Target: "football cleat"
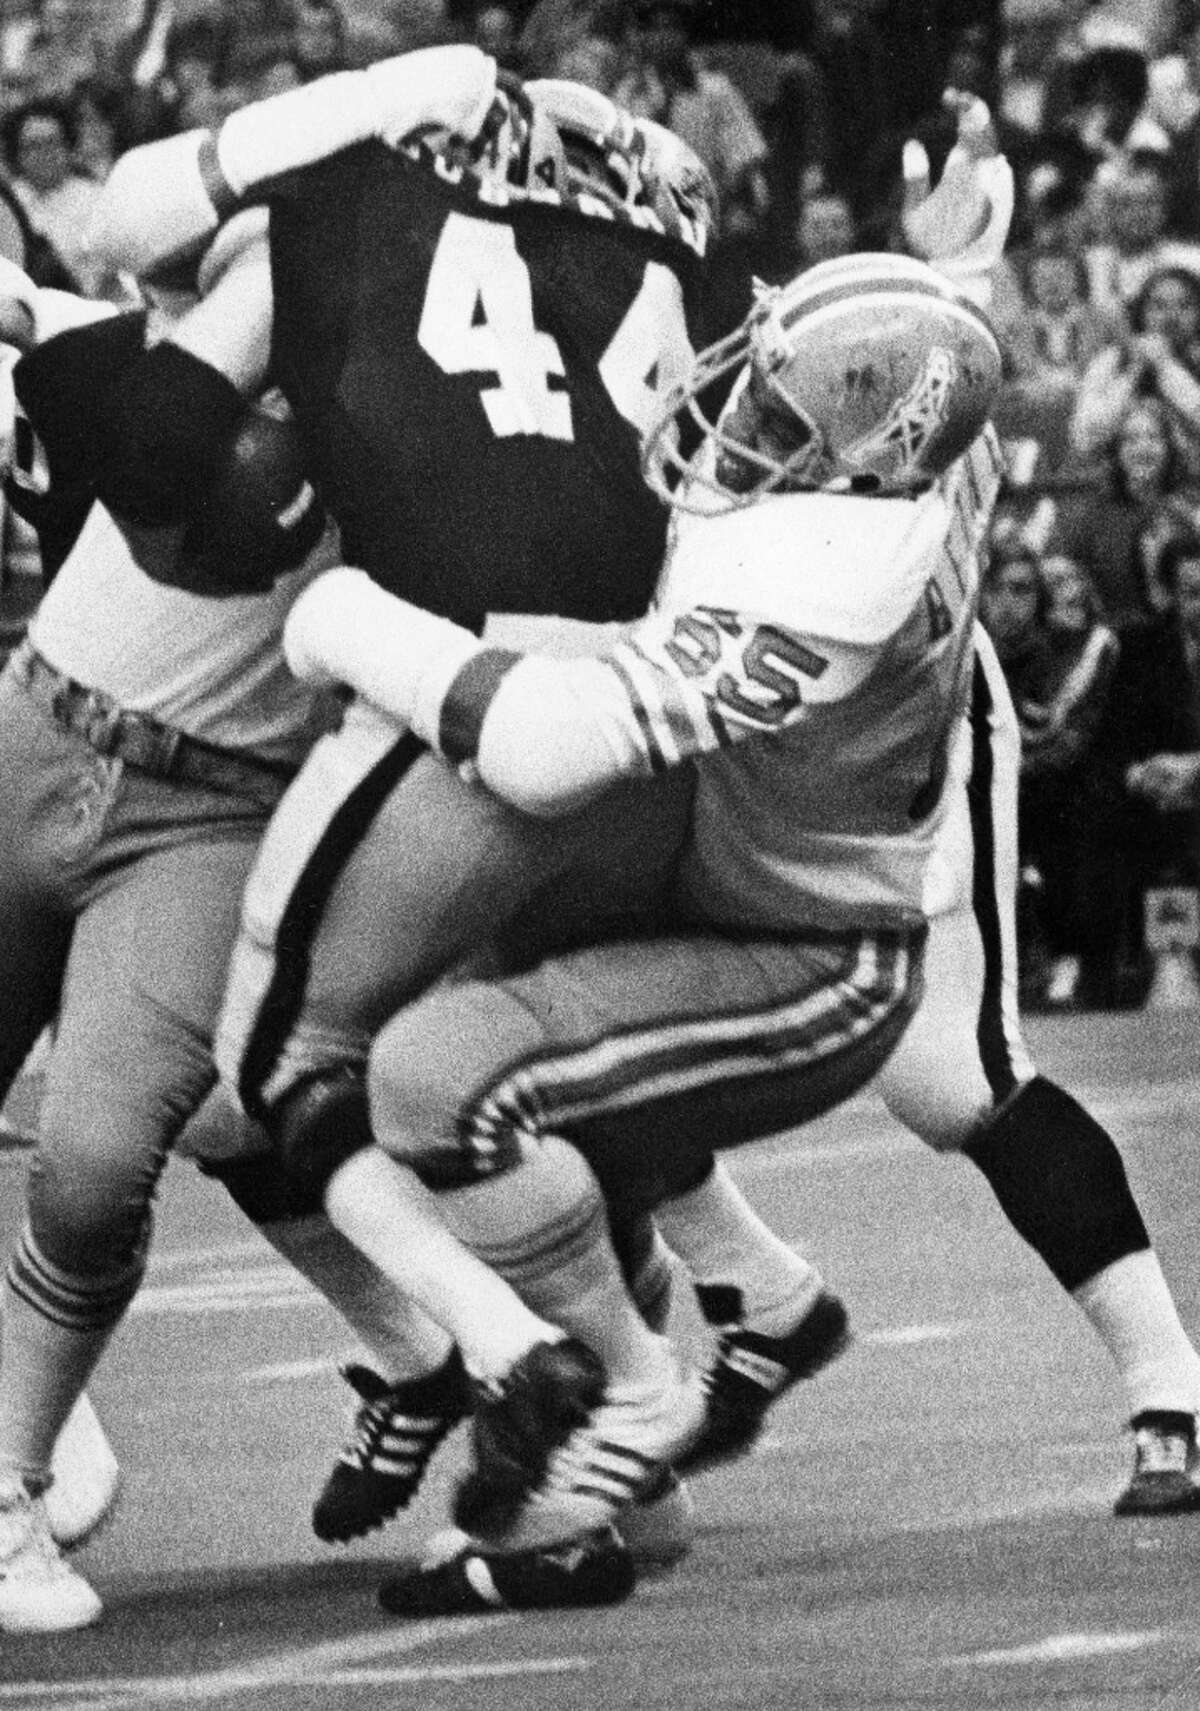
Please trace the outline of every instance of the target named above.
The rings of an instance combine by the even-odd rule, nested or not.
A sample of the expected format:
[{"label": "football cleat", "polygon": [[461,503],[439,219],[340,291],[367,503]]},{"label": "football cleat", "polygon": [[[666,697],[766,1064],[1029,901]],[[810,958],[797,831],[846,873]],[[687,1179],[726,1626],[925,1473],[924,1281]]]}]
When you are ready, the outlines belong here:
[{"label": "football cleat", "polygon": [[[538,1343],[517,1362],[499,1386],[477,1390],[472,1434],[475,1466],[460,1488],[455,1507],[455,1521],[472,1535],[502,1532],[530,1491],[542,1481],[552,1455],[589,1417],[604,1393],[604,1368],[593,1352],[575,1339]],[[589,1530],[577,1527],[572,1534]]]},{"label": "football cleat", "polygon": [[663,1473],[692,1442],[706,1419],[705,1393],[697,1378],[683,1378],[664,1342],[663,1370],[653,1383],[610,1388],[579,1425],[544,1459],[543,1471],[516,1490],[501,1467],[498,1480],[484,1454],[460,1486],[455,1507],[456,1522],[492,1548],[509,1552],[550,1546],[589,1535],[621,1521],[641,1496],[663,1491]]},{"label": "football cleat", "polygon": [[470,1385],[456,1350],[441,1368],[428,1376],[392,1385],[361,1364],[344,1367],[342,1375],[362,1400],[355,1413],[353,1436],[340,1455],[315,1504],[312,1517],[314,1533],[325,1542],[348,1542],[379,1527],[412,1502],[434,1453],[454,1426],[470,1412]]},{"label": "football cleat", "polygon": [[678,1462],[680,1469],[699,1471],[746,1455],[760,1435],[770,1408],[798,1382],[814,1376],[845,1350],[850,1340],[848,1317],[842,1302],[824,1289],[792,1330],[781,1337],[770,1337],[733,1326],[720,1334],[717,1358],[704,1377],[707,1405],[705,1424],[693,1446]]},{"label": "football cleat", "polygon": [[45,1507],[52,1537],[59,1546],[69,1549],[81,1544],[92,1535],[112,1511],[120,1486],[120,1469],[115,1455],[87,1395],[80,1396],[60,1431],[54,1446],[51,1462],[51,1483],[45,1494]]},{"label": "football cleat", "polygon": [[100,1599],[87,1581],[65,1561],[51,1535],[44,1498],[32,1495],[16,1475],[0,1477],[0,1631],[16,1634],[66,1631],[89,1626],[99,1620],[103,1609]]},{"label": "football cleat", "polygon": [[1131,1422],[1135,1438],[1135,1464],[1130,1482],[1113,1507],[1117,1516],[1174,1514],[1200,1510],[1200,1484],[1196,1483],[1200,1467],[1196,1417],[1188,1412],[1146,1411],[1135,1416]]},{"label": "football cleat", "polygon": [[455,1535],[462,1545],[449,1556],[432,1556],[417,1567],[390,1577],[380,1588],[379,1601],[384,1610],[396,1616],[427,1617],[612,1605],[627,1598],[635,1585],[635,1567],[629,1550],[610,1529],[554,1547],[506,1553],[488,1552],[462,1534]]}]

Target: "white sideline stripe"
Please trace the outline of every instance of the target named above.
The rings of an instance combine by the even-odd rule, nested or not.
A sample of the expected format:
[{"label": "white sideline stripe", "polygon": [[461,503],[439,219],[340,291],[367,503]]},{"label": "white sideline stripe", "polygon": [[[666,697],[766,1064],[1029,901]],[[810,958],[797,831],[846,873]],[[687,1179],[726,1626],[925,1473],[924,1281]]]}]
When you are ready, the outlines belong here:
[{"label": "white sideline stripe", "polygon": [[1093,1657],[1130,1653],[1162,1643],[1169,1636],[1162,1630],[1133,1632],[1093,1633],[1082,1632],[1051,1635],[1039,1641],[1020,1646],[957,1656],[947,1661],[975,1666],[1036,1664],[1046,1662],[1076,1662]]},{"label": "white sideline stripe", "polygon": [[904,1347],[939,1341],[955,1340],[971,1333],[976,1327],[972,1321],[956,1321],[940,1324],[916,1324],[883,1329],[860,1334],[855,1339],[858,1343],[882,1347]]},{"label": "white sideline stripe", "polygon": [[337,1362],[327,1359],[308,1359],[245,1370],[241,1375],[246,1382],[266,1383],[302,1381],[336,1372]]},{"label": "white sideline stripe", "polygon": [[477,1664],[454,1666],[349,1668],[335,1672],[320,1673],[306,1677],[306,1681],[331,1686],[388,1685],[443,1680],[489,1679],[584,1672],[592,1667],[592,1660],[584,1657],[565,1657],[522,1660],[504,1664]]},{"label": "white sideline stripe", "polygon": [[53,1683],[38,1681],[0,1685],[0,1704],[26,1700],[54,1700],[54,1711],[68,1711],[69,1705],[86,1705],[89,1711],[125,1711],[126,1707],[203,1704],[240,1694],[260,1693],[276,1687],[303,1686],[315,1677],[353,1669],[367,1659],[408,1653],[441,1641],[485,1633],[517,1619],[511,1614],[430,1620],[385,1633],[367,1631],[335,1641],[275,1652],[253,1664],[196,1674],[154,1677],[97,1678]]}]

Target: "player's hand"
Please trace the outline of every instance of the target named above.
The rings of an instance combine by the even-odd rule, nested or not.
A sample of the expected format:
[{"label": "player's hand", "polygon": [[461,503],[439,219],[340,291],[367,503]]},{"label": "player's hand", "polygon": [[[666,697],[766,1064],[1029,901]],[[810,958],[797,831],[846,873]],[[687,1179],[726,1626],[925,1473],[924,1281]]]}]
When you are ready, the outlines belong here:
[{"label": "player's hand", "polygon": [[915,255],[932,263],[948,262],[983,270],[1000,259],[1011,221],[1015,192],[1011,168],[999,151],[989,108],[979,97],[951,90],[944,97],[945,104],[957,117],[957,136],[936,189],[930,190],[930,165],[924,146],[911,138],[903,147],[904,192],[902,226],[908,244]]},{"label": "player's hand", "polygon": [[292,673],[302,681],[323,687],[349,682],[340,644],[343,632],[356,625],[365,594],[369,599],[370,580],[363,571],[340,565],[325,572],[314,580],[292,606],[284,625],[283,642],[285,656]]},{"label": "player's hand", "polygon": [[393,146],[409,135],[427,129],[443,130],[466,141],[474,141],[491,109],[496,89],[496,62],[479,49],[469,45],[452,45],[425,49],[391,57],[368,66],[362,74],[371,109],[373,135]]}]

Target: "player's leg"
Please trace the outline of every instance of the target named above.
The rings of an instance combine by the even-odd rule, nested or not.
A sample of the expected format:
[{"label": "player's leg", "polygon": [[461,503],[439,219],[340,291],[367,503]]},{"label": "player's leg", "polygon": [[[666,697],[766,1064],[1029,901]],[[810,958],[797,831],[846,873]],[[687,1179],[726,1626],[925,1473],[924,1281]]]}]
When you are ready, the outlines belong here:
[{"label": "player's leg", "polygon": [[1016,1006],[1015,905],[1016,881],[1016,750],[1010,704],[993,655],[985,646],[979,656],[973,710],[973,766],[969,799],[974,866],[970,905],[934,922],[927,951],[926,997],[879,1081],[890,1110],[933,1147],[963,1151],[982,1171],[1009,1220],[1074,1299],[1107,1347],[1121,1379],[1139,1444],[1134,1480],[1119,1502],[1120,1512],[1200,1506],[1190,1472],[1195,1459],[1195,1418],[1200,1399],[1200,1359],[1184,1331],[1112,1138],[1071,1095],[1034,1071],[1021,1038]]},{"label": "player's leg", "polygon": [[[355,1070],[377,1025],[402,1004],[507,926],[546,937],[596,913],[597,900],[614,910],[661,888],[685,824],[687,779],[625,789],[568,822],[540,823],[512,812],[397,736],[395,728],[357,707],[340,735],[320,745],[282,804],[263,844],[249,888],[221,1029],[220,1056],[225,1075],[270,1125],[287,1180],[272,1179],[273,1166],[221,1172],[238,1201],[282,1252],[309,1268],[329,1251],[322,1289],[353,1322],[355,1308],[319,1220],[327,1149],[339,1154],[369,1140],[364,1087]],[[455,1420],[462,1409],[461,1371],[446,1342],[424,1326],[420,1339],[382,1359],[387,1395],[371,1384],[350,1446],[318,1503],[316,1523],[323,1536],[352,1537],[408,1502],[443,1428],[430,1411],[430,1394],[443,1395]]]},{"label": "player's leg", "polygon": [[[103,834],[111,793],[110,769],[82,741],[60,732],[28,694],[20,675],[20,657],[11,661],[0,680],[0,768],[5,808],[0,820],[0,1093],[6,1094],[38,1036],[56,1015],[75,914],[77,887]],[[85,1395],[80,1397],[53,1445],[52,1460],[56,1490],[41,1521],[61,1543],[75,1543],[92,1531],[111,1504],[119,1475],[113,1451]],[[24,1604],[35,1619],[41,1598],[36,1586],[31,1599],[13,1586],[9,1569],[27,1534],[27,1495],[23,1486],[10,1490],[0,1480],[0,1622]],[[82,1587],[80,1609],[94,1607],[90,1590]],[[61,1587],[51,1585],[54,1609],[61,1607]]]},{"label": "player's leg", "polygon": [[[696,1136],[720,1133],[732,1143],[775,1131],[798,1113],[813,1115],[872,1075],[910,1012],[919,957],[901,940],[736,943],[697,936],[665,943],[625,943],[556,959],[515,982],[443,988],[399,1016],[380,1036],[372,1052],[372,1116],[380,1141],[437,1187],[437,1205],[401,1244],[381,1228],[363,1233],[381,1263],[395,1264],[428,1311],[450,1323],[472,1362],[507,1367],[530,1337],[519,1311],[507,1311],[482,1285],[478,1292],[446,1261],[438,1213],[496,1270],[514,1282],[524,1303],[599,1351],[612,1378],[602,1415],[605,1441],[639,1449],[634,1393],[642,1386],[641,1408],[662,1384],[661,1354],[640,1319],[619,1307],[623,1283],[607,1237],[597,1186],[558,1138],[565,1132],[585,1148],[609,1200],[623,1214],[692,1184],[696,1173]],[[551,1460],[548,1482],[565,1477]],[[647,1429],[639,1453],[655,1440]]]},{"label": "player's leg", "polygon": [[[28,1219],[4,1278],[4,1343],[0,1360],[0,1472],[35,1494],[48,1482],[53,1444],[144,1274],[154,1190],[173,1138],[212,1081],[211,1032],[223,985],[225,952],[236,923],[237,901],[254,845],[241,830],[258,826],[252,810],[223,810],[234,824],[197,835],[181,822],[185,796],[198,819],[223,812],[209,793],[169,792],[144,778],[123,788],[121,814],[110,817],[108,885],[85,905],[76,924],[28,1192]],[[95,1619],[100,1607],[85,1583],[43,1549],[31,1564],[29,1554],[0,1581],[0,1626],[74,1627]],[[36,1531],[43,1521],[37,1501],[10,1519],[15,1540],[19,1522]],[[147,821],[158,810],[159,847],[135,853],[155,837]]]}]

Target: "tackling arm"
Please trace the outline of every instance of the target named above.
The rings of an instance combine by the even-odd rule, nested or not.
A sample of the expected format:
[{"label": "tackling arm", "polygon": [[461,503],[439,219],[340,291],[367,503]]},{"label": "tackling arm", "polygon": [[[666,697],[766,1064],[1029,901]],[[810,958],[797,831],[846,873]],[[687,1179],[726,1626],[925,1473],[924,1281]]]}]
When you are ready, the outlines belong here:
[{"label": "tackling arm", "polygon": [[420,129],[440,128],[471,141],[488,116],[495,93],[496,63],[473,46],[447,46],[395,56],[358,71],[339,72],[233,112],[215,132],[196,130],[130,150],[117,160],[107,180],[89,232],[90,253],[112,269],[142,275],[211,234],[220,222],[267,181],[374,137],[391,144]]},{"label": "tackling arm", "polygon": [[622,777],[656,772],[757,735],[771,735],[800,722],[811,700],[832,701],[846,694],[874,666],[875,648],[817,647],[789,629],[703,606],[675,615],[651,614],[604,658],[560,661],[488,647],[468,631],[384,592],[361,571],[342,568],[319,577],[294,606],[285,627],[285,650],[293,670],[303,679],[344,683],[407,726],[455,764],[468,764],[495,794],[528,813],[552,817],[577,807]]}]

